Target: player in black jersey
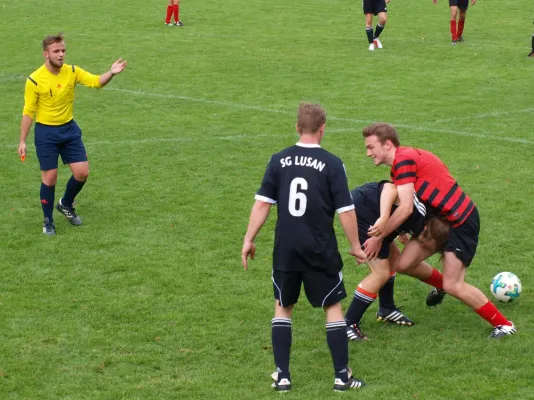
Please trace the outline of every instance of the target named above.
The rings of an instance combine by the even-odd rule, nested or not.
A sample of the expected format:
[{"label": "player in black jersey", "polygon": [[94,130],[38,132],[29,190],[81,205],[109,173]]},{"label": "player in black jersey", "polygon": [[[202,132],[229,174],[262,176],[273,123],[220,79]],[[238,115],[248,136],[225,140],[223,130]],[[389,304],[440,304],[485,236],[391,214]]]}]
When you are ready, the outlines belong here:
[{"label": "player in black jersey", "polygon": [[276,370],[272,376],[275,381],[272,386],[279,391],[288,391],[291,387],[289,361],[292,338],[291,321],[293,306],[297,303],[302,283],[309,302],[315,307],[323,307],[326,315],[326,333],[335,371],[334,390],[342,391],[363,386],[363,381],[354,378],[348,366],[348,342],[345,322],[340,302],[346,295],[341,270],[343,266],[333,226],[335,213],[339,214],[340,221],[351,248],[350,253],[360,262],[365,262],[365,253],[361,250],[353,201],[348,187],[345,169],[342,160],[320,147],[320,143],[324,136],[326,117],[324,110],[318,105],[302,103],[298,110],[296,127],[300,137],[298,143],[275,154],[270,159],[260,188],[255,197],[256,201],[252,209],[241,255],[244,268],[248,269],[248,257],[254,260],[255,250],[254,239],[267,218],[272,205],[276,204],[278,217],[275,230],[272,279],[275,299],[275,310],[272,322],[272,343]]},{"label": "player in black jersey", "polygon": [[[418,238],[422,245],[436,251],[442,248],[447,240],[450,227],[448,223],[434,217],[425,222],[426,208],[418,199],[414,192],[414,199],[413,212],[402,224],[397,230],[384,239],[376,259],[366,261],[371,272],[357,286],[354,293],[354,297],[345,317],[347,325],[347,335],[349,339],[355,341],[368,339],[361,331],[360,321],[369,306],[379,297],[380,306],[377,315],[377,320],[410,326],[414,323],[408,318],[395,306],[394,297],[395,264],[400,252],[394,242],[395,237],[406,233]],[[397,193],[396,187],[392,182],[382,181],[364,184],[351,192],[354,201],[358,224],[359,238],[362,246],[370,236],[380,234],[392,213],[396,209]]]}]

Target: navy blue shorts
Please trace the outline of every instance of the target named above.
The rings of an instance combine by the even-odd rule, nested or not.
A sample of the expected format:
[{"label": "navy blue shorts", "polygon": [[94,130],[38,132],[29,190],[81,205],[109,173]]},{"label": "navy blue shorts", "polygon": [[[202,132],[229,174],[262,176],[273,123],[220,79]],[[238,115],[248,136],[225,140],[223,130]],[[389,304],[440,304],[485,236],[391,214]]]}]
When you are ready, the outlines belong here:
[{"label": "navy blue shorts", "polygon": [[64,164],[87,161],[87,154],[82,139],[82,133],[79,127],[74,120],[65,124],[57,126],[46,125],[39,123],[35,123],[35,143],[37,155],[40,165],[40,170],[45,171],[58,168],[58,157],[60,154]]}]

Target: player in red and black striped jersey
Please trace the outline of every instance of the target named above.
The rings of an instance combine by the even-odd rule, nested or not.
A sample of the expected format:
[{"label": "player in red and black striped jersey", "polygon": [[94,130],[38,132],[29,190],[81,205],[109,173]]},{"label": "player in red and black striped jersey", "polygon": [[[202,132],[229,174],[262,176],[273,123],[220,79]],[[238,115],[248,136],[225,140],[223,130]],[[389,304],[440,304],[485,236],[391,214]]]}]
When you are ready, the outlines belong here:
[{"label": "player in red and black striped jersey", "polygon": [[416,191],[420,199],[451,223],[451,229],[444,249],[443,262],[443,275],[422,261],[431,255],[431,251],[423,247],[415,240],[409,240],[396,265],[396,270],[415,277],[435,287],[427,299],[427,305],[438,305],[446,292],[462,301],[495,327],[490,337],[497,338],[515,333],[515,327],[479,289],[465,282],[466,269],[470,264],[476,251],[480,226],[478,211],[471,199],[463,192],[444,164],[436,155],[424,150],[401,146],[397,131],[391,124],[377,123],[364,128],[363,132],[367,155],[373,159],[375,165],[391,165],[392,182],[397,186],[399,202],[399,206],[391,216],[382,233],[367,240],[364,245],[367,256],[371,259],[375,257],[384,239],[398,228],[413,212],[413,192]]}]

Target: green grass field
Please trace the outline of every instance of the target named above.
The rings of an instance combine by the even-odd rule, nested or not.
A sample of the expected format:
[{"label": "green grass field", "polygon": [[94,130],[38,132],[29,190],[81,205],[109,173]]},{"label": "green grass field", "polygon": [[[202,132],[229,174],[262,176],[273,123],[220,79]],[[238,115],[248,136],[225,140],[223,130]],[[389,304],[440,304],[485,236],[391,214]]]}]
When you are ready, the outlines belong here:
[{"label": "green grass field", "polygon": [[[397,125],[403,144],[427,149],[439,155],[480,209],[482,228],[479,250],[467,279],[488,294],[492,276],[501,271],[514,271],[523,281],[523,294],[516,303],[498,305],[519,329],[517,335],[498,342],[486,339],[489,325],[457,300],[448,297],[440,308],[428,309],[424,303],[428,286],[400,275],[396,284],[396,301],[417,324],[411,328],[384,327],[374,320],[375,304],[367,313],[365,331],[372,340],[350,345],[351,367],[369,385],[359,392],[343,395],[360,399],[534,399],[532,388],[534,325],[532,287],[534,208],[533,59],[527,59],[532,29],[529,0],[481,1],[469,10],[463,45],[450,45],[448,2],[406,0],[390,2],[388,24],[381,38],[385,49],[368,52],[360,3],[340,0],[296,2],[280,0],[181,1],[182,28],[163,26],[166,1],[114,0],[28,2],[0,0],[3,57],[0,63],[0,168],[0,262],[0,399],[253,399],[277,397],[269,386],[273,365],[270,336],[273,300],[270,277],[274,213],[257,239],[258,251],[249,271],[242,271],[239,255],[253,197],[271,154],[297,141],[294,129],[296,108],[301,99],[321,103],[329,113],[324,147],[344,159],[351,187],[390,176],[387,168],[376,168],[365,155],[361,130],[367,123],[383,120]],[[67,38],[67,61],[97,74],[106,71],[117,57],[128,59],[128,69],[103,90],[78,89],[74,115],[83,131],[92,173],[76,203],[85,224],[77,229],[56,213],[57,237],[44,237],[41,232],[42,215],[39,200],[40,174],[31,132],[26,163],[19,162],[17,150],[25,77],[42,64],[41,39],[62,30]],[[312,309],[303,297],[294,314],[291,399],[338,398],[332,391],[332,366],[326,343],[323,311]],[[345,263],[345,282],[349,293],[367,272],[347,256],[348,244],[337,228]],[[62,165],[56,195],[61,196],[70,171]]]}]

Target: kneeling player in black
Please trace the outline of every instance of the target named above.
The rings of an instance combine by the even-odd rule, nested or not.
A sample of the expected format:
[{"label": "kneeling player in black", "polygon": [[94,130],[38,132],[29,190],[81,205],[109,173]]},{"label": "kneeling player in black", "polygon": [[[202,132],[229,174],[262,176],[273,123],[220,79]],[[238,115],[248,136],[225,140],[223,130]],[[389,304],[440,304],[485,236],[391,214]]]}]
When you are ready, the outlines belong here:
[{"label": "kneeling player in black", "polygon": [[[408,233],[414,237],[418,237],[422,244],[433,249],[441,249],[447,240],[450,224],[435,217],[429,219],[425,225],[426,208],[417,198],[414,193],[414,206],[412,214],[396,231],[383,240],[377,259],[367,261],[370,272],[357,286],[354,293],[354,297],[345,317],[347,325],[347,335],[349,339],[355,341],[369,339],[361,331],[361,319],[370,305],[379,297],[380,306],[376,316],[378,320],[409,326],[413,325],[413,321],[408,318],[395,306],[394,299],[395,264],[399,254],[399,250],[393,241],[397,235]],[[394,184],[386,181],[363,184],[351,192],[354,201],[358,224],[359,238],[362,245],[370,236],[380,234],[396,206],[394,204],[397,199],[397,190]]]},{"label": "kneeling player in black", "polygon": [[326,315],[326,335],[332,358],[335,372],[334,390],[343,391],[363,386],[363,381],[354,378],[348,366],[348,340],[340,301],[346,297],[341,271],[343,264],[339,252],[333,224],[336,211],[351,247],[350,253],[361,262],[365,262],[365,253],[361,250],[354,207],[348,186],[344,165],[340,159],[320,147],[325,128],[326,116],[324,111],[319,105],[301,104],[298,111],[296,128],[300,136],[298,143],[275,154],[270,159],[260,188],[256,195],[243,245],[241,255],[244,268],[248,269],[248,255],[254,260],[255,248],[254,239],[267,218],[272,205],[277,203],[277,219],[273,257],[273,271],[272,278],[275,301],[275,311],[272,323],[272,343],[276,370],[272,376],[275,381],[272,386],[278,391],[287,391],[291,389],[289,365],[292,336],[292,319],[293,306],[297,303],[302,283],[307,297],[313,307],[323,307]]}]

